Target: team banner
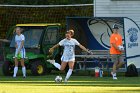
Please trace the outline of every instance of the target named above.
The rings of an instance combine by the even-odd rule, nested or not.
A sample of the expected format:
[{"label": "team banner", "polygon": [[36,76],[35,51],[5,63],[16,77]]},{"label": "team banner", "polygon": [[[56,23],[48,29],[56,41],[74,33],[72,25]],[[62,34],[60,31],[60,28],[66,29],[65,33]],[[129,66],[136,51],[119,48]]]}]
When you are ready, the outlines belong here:
[{"label": "team banner", "polygon": [[120,17],[99,17],[95,18],[68,18],[67,22],[68,26],[68,29],[74,29],[75,31],[75,38],[82,44],[92,50],[109,50],[110,48],[110,36],[113,32],[112,29],[113,24],[117,24],[119,27],[119,33],[122,35],[123,39],[123,46],[124,46],[126,50],[125,52],[126,56],[126,60],[127,64],[128,65],[132,63],[136,65],[137,68],[140,68],[140,61],[139,63],[140,57],[140,50],[139,52],[140,46],[140,30],[137,24],[132,20],[128,18]]},{"label": "team banner", "polygon": [[113,32],[112,30],[112,26],[115,24],[117,24],[119,27],[119,33],[123,36],[124,36],[123,33],[123,27],[122,18],[115,18],[117,19],[113,18],[92,18],[94,19],[89,19],[87,22],[88,27],[92,35],[100,45],[104,47],[104,48],[109,50],[110,46],[110,37]]},{"label": "team banner", "polygon": [[128,18],[124,18],[124,28],[125,32],[124,30],[125,34],[125,43],[126,47],[125,45],[126,49],[126,55],[127,65],[131,64],[131,63],[135,64],[137,68],[140,68],[140,50],[139,52],[140,46],[140,29],[138,25],[132,20]]},{"label": "team banner", "polygon": [[[68,18],[67,23],[68,25],[68,29],[74,29],[75,31],[75,38],[79,41],[84,45],[85,43],[85,46],[92,50],[109,50],[110,46],[110,35],[113,33],[112,28],[113,24],[117,24],[119,27],[119,31],[121,35],[124,36],[123,34],[124,34],[123,23],[123,18],[112,18],[108,17],[110,18]],[[123,40],[124,40],[124,37],[123,36]]]}]

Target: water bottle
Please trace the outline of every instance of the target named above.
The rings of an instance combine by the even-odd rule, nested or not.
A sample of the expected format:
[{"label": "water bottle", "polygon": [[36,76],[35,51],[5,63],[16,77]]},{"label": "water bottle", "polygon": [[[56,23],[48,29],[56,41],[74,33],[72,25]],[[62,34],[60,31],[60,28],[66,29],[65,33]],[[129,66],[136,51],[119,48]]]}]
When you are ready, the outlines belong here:
[{"label": "water bottle", "polygon": [[99,77],[99,67],[95,67],[95,77]]}]

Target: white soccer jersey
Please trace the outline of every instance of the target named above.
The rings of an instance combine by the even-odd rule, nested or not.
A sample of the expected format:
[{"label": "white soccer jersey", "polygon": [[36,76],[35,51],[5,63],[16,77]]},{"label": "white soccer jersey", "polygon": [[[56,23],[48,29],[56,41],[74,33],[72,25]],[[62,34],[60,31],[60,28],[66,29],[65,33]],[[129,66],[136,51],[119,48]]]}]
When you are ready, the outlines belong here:
[{"label": "white soccer jersey", "polygon": [[59,45],[64,47],[63,56],[62,54],[61,60],[65,62],[72,61],[76,60],[75,59],[75,45],[80,45],[80,44],[77,40],[72,38],[69,40],[65,38],[66,39],[64,39],[59,42]]},{"label": "white soccer jersey", "polygon": [[[17,54],[19,49],[22,42],[23,41],[25,41],[25,38],[23,34],[19,35],[21,36],[16,35],[15,37],[15,41],[17,45],[16,52],[15,53],[15,57],[17,57]],[[24,45],[23,47],[20,52],[21,52],[21,57],[24,58],[25,58],[25,50]]]}]

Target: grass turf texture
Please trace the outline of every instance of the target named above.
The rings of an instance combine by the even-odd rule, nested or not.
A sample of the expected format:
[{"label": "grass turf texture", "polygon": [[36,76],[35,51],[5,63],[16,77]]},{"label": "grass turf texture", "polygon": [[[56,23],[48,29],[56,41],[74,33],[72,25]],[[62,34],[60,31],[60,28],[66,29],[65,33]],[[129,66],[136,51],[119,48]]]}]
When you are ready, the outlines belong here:
[{"label": "grass turf texture", "polygon": [[61,83],[56,83],[55,84],[54,79],[56,75],[49,75],[45,76],[28,76],[27,78],[23,78],[20,76],[19,76],[16,78],[1,76],[0,77],[0,93],[119,93],[117,92],[126,93],[140,93],[140,77],[119,77],[118,80],[112,80],[112,78],[110,77],[96,78],[89,76],[72,76],[70,80],[67,84]]}]

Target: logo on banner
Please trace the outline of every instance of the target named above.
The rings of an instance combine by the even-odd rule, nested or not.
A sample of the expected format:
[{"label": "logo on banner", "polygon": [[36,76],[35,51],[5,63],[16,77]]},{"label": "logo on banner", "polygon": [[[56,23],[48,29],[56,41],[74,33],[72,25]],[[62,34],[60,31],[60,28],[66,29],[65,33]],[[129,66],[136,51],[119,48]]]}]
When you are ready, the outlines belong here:
[{"label": "logo on banner", "polygon": [[130,44],[129,42],[128,44],[128,48],[137,47],[138,45],[138,41],[137,43],[138,37],[138,30],[135,28],[131,28],[127,31],[129,35]]}]

